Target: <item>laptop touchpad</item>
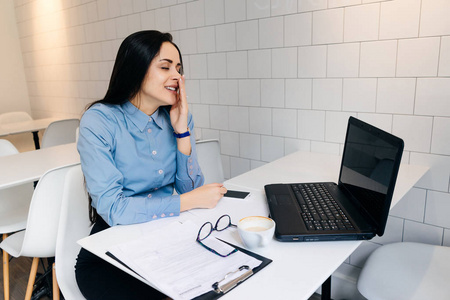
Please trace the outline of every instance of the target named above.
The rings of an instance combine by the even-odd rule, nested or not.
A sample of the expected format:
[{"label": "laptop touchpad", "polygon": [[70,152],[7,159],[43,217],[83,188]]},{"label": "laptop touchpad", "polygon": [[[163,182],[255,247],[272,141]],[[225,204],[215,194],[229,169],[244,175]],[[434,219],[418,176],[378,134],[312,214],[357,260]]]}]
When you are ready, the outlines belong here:
[{"label": "laptop touchpad", "polygon": [[276,198],[278,205],[290,205],[292,204],[292,200],[290,196],[291,195],[276,195]]}]

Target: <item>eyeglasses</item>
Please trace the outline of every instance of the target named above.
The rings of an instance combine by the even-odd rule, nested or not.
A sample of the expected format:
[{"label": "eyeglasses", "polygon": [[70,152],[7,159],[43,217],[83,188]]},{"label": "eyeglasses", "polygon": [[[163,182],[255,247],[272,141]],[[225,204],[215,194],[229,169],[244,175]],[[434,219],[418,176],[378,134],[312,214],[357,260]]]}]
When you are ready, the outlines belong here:
[{"label": "eyeglasses", "polygon": [[199,230],[198,235],[196,241],[202,245],[203,247],[212,252],[222,257],[227,257],[232,254],[238,251],[235,249],[229,253],[225,255],[219,253],[213,249],[205,245],[202,241],[209,237],[214,230],[219,232],[224,230],[230,227],[237,227],[237,226],[231,223],[231,217],[228,215],[222,215],[217,221],[214,227],[211,222],[207,222],[203,224]]}]

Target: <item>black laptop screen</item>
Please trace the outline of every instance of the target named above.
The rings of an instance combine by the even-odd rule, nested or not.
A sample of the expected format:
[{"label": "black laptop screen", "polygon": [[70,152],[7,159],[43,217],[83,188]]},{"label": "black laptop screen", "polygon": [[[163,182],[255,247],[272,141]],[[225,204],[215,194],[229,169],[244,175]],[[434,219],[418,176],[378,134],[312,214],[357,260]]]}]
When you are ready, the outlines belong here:
[{"label": "black laptop screen", "polygon": [[389,210],[394,186],[398,171],[399,164],[403,148],[403,141],[392,135],[361,121],[353,118],[348,126],[346,141],[342,162],[340,178],[340,182],[351,195],[353,200],[357,206],[367,213],[383,234],[385,228],[379,228],[379,224],[385,224],[387,216],[386,210]]}]

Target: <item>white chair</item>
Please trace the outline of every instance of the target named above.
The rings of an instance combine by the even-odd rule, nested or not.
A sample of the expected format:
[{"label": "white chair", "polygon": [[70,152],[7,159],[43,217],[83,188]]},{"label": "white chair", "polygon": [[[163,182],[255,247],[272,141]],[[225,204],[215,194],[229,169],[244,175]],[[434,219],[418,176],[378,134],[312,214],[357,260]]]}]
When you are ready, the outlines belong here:
[{"label": "white chair", "polygon": [[22,111],[17,111],[19,112],[11,112],[0,114],[0,125],[2,124],[6,124],[18,122],[30,121],[32,120],[31,116],[27,113]]},{"label": "white chair", "polygon": [[[8,234],[25,229],[26,227],[27,220],[30,203],[33,193],[33,183],[29,183],[4,189],[0,189],[0,232],[3,236],[3,240],[7,238]],[[9,300],[9,256],[7,252],[3,250],[3,267],[4,295],[4,300]],[[0,138],[0,156],[5,156],[19,153],[17,149],[8,141]]]},{"label": "white chair", "polygon": [[[25,299],[31,299],[39,258],[47,258],[55,256],[56,242],[65,176],[70,167],[68,166],[51,170],[45,173],[40,179],[33,193],[29,210],[26,230],[11,235],[0,243],[0,248],[15,257],[19,257],[24,256],[33,258]],[[55,275],[53,271],[53,299],[59,299],[59,290]]]},{"label": "white chair", "polygon": [[79,126],[79,119],[64,119],[66,120],[61,120],[53,122],[49,125],[45,131],[42,139],[41,148],[51,147],[54,146],[76,142],[76,131]]},{"label": "white chair", "polygon": [[77,240],[89,235],[91,228],[91,223],[89,219],[89,206],[88,197],[84,187],[84,178],[80,164],[71,168],[67,173],[64,188],[60,219],[56,247],[55,267],[58,283],[64,298],[72,300],[85,299],[81,293],[78,287],[75,276],[75,269],[76,259],[81,247],[77,244]]},{"label": "white chair", "polygon": [[224,183],[224,176],[222,162],[220,154],[220,146],[218,140],[201,140],[196,142],[196,146],[198,161],[205,178],[205,184],[214,183]]},{"label": "white chair", "polygon": [[389,244],[380,247],[371,254],[367,260],[360,274],[357,285],[359,292],[365,297],[371,300],[420,300],[425,299],[442,300],[446,300],[450,299],[450,247],[438,246],[419,243],[404,242]]}]

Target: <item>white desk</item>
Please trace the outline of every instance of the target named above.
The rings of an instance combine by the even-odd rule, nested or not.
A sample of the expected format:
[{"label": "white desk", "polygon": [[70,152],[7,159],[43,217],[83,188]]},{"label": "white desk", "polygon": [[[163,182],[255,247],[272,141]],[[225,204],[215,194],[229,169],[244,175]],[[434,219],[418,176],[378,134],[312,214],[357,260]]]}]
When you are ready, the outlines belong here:
[{"label": "white desk", "polygon": [[[331,275],[359,245],[362,241],[323,242],[305,243],[283,243],[273,240],[268,247],[252,251],[274,260],[271,264],[225,295],[225,299],[308,299]],[[250,215],[269,215],[263,188],[266,183],[284,182],[337,181],[340,164],[340,156],[303,152],[297,152],[229,180],[225,183],[228,188],[252,191],[253,195],[249,200],[239,200],[223,199],[213,210],[202,210],[198,209],[183,213],[177,218],[190,218],[200,225],[207,220],[213,222],[221,215],[225,213],[229,214],[235,224],[240,218]],[[150,230],[160,227],[166,222],[172,222],[175,218],[168,218],[163,220],[128,226],[116,226],[78,241],[81,246],[142,281],[144,280],[104,254],[110,246],[137,238]],[[397,187],[394,194],[393,205],[401,199],[427,171],[428,167],[402,165],[398,176]],[[244,247],[236,231],[228,228],[220,237],[239,246]]]},{"label": "white desk", "polygon": [[28,182],[32,182],[39,179],[46,171],[54,168],[76,164],[80,162],[80,158],[74,143],[45,148],[34,151],[25,152],[8,156],[0,157],[0,164],[1,168],[0,177],[0,189],[17,185]]},{"label": "white desk", "polygon": [[0,137],[10,135],[23,133],[32,132],[36,149],[40,148],[39,142],[38,131],[44,129],[46,129],[49,125],[51,123],[58,120],[61,120],[61,118],[46,118],[42,119],[32,120],[29,121],[12,123],[0,125]]}]

